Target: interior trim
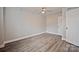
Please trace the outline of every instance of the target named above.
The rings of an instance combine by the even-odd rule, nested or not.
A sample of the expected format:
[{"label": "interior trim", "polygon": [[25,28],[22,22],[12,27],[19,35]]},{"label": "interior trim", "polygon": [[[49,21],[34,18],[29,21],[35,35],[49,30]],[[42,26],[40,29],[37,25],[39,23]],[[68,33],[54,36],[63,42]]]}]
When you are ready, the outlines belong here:
[{"label": "interior trim", "polygon": [[40,33],[34,34],[22,37],[17,38],[12,40],[6,41],[4,41],[5,44],[10,43],[15,41],[22,40],[25,38],[27,38],[35,36],[46,32],[42,32]]}]

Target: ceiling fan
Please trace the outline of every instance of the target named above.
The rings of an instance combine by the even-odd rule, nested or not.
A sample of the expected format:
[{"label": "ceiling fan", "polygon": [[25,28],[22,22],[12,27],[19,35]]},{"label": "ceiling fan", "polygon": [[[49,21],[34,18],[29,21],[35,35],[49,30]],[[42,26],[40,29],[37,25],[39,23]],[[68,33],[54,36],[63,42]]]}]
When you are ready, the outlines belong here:
[{"label": "ceiling fan", "polygon": [[47,12],[53,12],[51,10],[47,10],[47,8],[46,7],[42,7],[41,12],[43,14],[45,14]]},{"label": "ceiling fan", "polygon": [[46,13],[46,8],[44,6],[41,11],[42,14]]}]

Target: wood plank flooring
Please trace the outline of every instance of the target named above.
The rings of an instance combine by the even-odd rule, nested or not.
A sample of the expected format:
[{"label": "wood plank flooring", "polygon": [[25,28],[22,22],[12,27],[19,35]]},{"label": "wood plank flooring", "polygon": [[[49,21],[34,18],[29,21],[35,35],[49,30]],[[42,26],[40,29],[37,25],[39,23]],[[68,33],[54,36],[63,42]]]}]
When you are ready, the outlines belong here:
[{"label": "wood plank flooring", "polygon": [[7,45],[3,48],[0,48],[0,51],[3,52],[78,52],[79,51],[79,47],[78,47],[67,42],[63,40],[62,41],[62,37],[58,35],[46,33],[45,33],[32,37],[28,38],[14,42],[6,44]]}]

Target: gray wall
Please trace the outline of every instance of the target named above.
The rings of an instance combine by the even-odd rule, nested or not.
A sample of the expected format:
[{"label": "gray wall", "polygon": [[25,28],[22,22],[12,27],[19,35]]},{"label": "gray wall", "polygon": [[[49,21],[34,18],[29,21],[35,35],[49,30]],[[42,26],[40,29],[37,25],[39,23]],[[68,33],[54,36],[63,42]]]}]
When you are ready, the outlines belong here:
[{"label": "gray wall", "polygon": [[4,37],[4,33],[3,28],[4,30],[3,25],[3,9],[4,8],[0,7],[0,45],[4,44],[3,43]]},{"label": "gray wall", "polygon": [[50,33],[57,34],[58,32],[58,14],[54,14],[52,15],[48,15],[47,18],[47,32],[52,32]]},{"label": "gray wall", "polygon": [[45,32],[46,28],[44,27],[46,27],[46,23],[45,18],[41,15],[32,13],[32,12],[27,11],[27,8],[26,10],[23,8],[13,8],[9,7],[11,8],[7,7],[9,8],[5,8],[5,25],[6,29],[5,27],[6,32],[5,30],[6,34],[5,32],[6,36],[6,41],[12,40],[15,39],[26,36],[39,33],[41,32]]}]

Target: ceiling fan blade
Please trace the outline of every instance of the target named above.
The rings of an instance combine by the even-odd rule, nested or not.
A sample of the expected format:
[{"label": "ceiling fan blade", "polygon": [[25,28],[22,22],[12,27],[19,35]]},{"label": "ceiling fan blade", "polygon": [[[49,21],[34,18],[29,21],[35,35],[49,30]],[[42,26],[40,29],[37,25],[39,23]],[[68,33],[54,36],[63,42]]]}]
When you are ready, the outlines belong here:
[{"label": "ceiling fan blade", "polygon": [[52,10],[45,10],[48,12],[52,12]]}]

